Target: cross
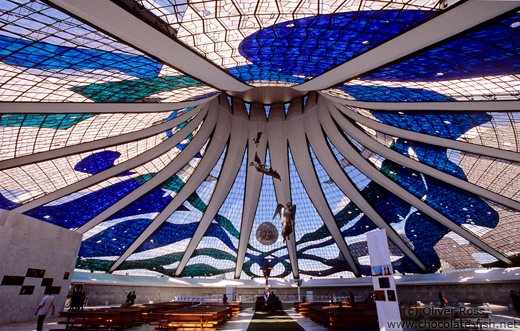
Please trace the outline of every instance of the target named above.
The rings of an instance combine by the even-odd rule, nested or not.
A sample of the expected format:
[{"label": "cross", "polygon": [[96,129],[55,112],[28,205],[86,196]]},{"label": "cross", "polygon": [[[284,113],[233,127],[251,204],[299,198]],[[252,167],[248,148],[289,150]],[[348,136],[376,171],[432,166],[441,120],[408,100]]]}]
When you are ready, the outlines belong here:
[{"label": "cross", "polygon": [[265,267],[264,268],[260,268],[264,273],[265,278],[266,282],[266,286],[268,286],[268,278],[270,273],[273,268]]}]

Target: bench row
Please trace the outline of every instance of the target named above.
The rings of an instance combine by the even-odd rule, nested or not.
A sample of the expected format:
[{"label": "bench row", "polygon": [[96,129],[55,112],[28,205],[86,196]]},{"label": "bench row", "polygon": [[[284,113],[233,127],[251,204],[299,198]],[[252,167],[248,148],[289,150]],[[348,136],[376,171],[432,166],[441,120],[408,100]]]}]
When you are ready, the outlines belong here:
[{"label": "bench row", "polygon": [[330,303],[316,303],[295,303],[295,310],[304,315],[308,316],[314,321],[327,327],[344,330],[349,329],[359,329],[372,330],[379,329],[377,311],[374,303],[359,303],[352,305],[346,302],[344,303],[331,305]]},{"label": "bench row", "polygon": [[[59,312],[62,319],[57,323],[65,325],[65,330],[119,330],[137,325],[151,322],[159,319],[158,314],[165,312],[170,312],[180,310],[188,307],[195,311],[199,302],[168,302],[138,306],[133,306],[126,308],[113,308],[91,309],[83,311],[69,311]],[[230,314],[235,314],[241,307],[236,304],[231,303],[227,305],[230,309]],[[216,304],[217,307],[222,304]],[[49,330],[56,331],[59,329]]]}]

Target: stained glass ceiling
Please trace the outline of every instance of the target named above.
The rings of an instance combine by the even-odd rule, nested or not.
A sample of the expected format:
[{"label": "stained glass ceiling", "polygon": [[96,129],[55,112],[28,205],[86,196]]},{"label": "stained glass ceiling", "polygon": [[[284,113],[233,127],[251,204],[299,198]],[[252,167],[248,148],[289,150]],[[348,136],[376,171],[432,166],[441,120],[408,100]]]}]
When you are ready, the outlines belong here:
[{"label": "stained glass ceiling", "polygon": [[[224,278],[264,277],[262,269],[271,269],[270,277],[303,278],[359,277],[370,274],[366,234],[377,229],[386,230],[394,271],[405,274],[519,265],[520,166],[518,123],[520,18],[514,1],[288,1],[56,0],[42,1],[4,0],[0,2],[0,207],[84,234],[76,268],[120,274]],[[275,211],[278,204],[295,204],[294,230],[288,235]]]}]

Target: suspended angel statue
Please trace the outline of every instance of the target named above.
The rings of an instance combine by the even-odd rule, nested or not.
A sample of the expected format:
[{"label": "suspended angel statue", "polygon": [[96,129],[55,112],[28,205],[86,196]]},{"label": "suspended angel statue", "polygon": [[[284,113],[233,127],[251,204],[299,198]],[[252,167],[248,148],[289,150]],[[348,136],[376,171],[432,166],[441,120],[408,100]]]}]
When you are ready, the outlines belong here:
[{"label": "suspended angel statue", "polygon": [[293,205],[289,200],[284,207],[283,203],[278,205],[274,213],[273,220],[279,213],[281,217],[282,228],[282,232],[283,242],[286,242],[290,235],[293,231],[295,223],[295,219],[296,205]]},{"label": "suspended angel statue", "polygon": [[276,170],[274,170],[266,164],[262,164],[256,152],[255,155],[254,162],[251,162],[250,165],[255,167],[257,171],[273,177],[279,180],[281,180],[281,178],[279,174]]},{"label": "suspended angel statue", "polygon": [[252,139],[253,141],[256,145],[257,148],[259,143],[260,143],[260,139],[263,133],[264,132],[257,132],[257,133],[256,137]]}]

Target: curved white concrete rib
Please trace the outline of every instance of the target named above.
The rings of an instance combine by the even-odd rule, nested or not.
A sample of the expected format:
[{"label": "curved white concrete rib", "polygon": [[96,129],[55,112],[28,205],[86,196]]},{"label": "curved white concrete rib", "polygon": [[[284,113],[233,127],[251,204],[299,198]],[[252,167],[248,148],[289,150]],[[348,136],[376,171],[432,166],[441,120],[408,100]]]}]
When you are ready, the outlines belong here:
[{"label": "curved white concrete rib", "polygon": [[351,254],[324,196],[318,179],[316,175],[313,163],[309,153],[305,131],[301,129],[304,127],[304,120],[301,110],[294,109],[294,111],[288,113],[287,124],[288,122],[287,135],[291,154],[303,185],[309,197],[338,247],[343,256],[346,260],[354,274],[360,278],[360,273]]},{"label": "curved white concrete rib", "polygon": [[487,112],[492,111],[496,112],[509,111],[516,112],[520,107],[520,101],[512,100],[478,101],[450,101],[428,102],[424,101],[418,102],[374,102],[353,100],[349,100],[333,96],[320,92],[319,93],[320,95],[332,101],[342,105],[374,110],[378,110],[410,112],[428,112],[432,111],[449,112]]},{"label": "curved white concrete rib", "polygon": [[169,164],[147,181],[95,217],[90,221],[80,227],[77,231],[81,233],[86,232],[101,222],[109,218],[120,210],[129,205],[170,178],[184,166],[197,154],[207,141],[211,133],[215,126],[217,118],[216,114],[210,112],[199,131],[185,149],[182,150]]},{"label": "curved white concrete rib", "polygon": [[71,102],[0,102],[0,113],[7,114],[89,114],[118,113],[151,113],[172,111],[194,106],[201,105],[208,102],[218,96],[212,96],[201,100],[178,102],[144,103],[136,102],[131,103],[125,102],[121,103]]},{"label": "curved white concrete rib", "polygon": [[[323,112],[320,117],[320,121],[329,139],[342,155],[348,155],[349,161],[368,177],[403,200],[416,208],[441,224],[496,258],[510,265],[514,265],[512,261],[452,221],[410,193],[388,178],[366,160],[348,143],[338,130],[329,112]],[[328,110],[333,113],[333,105],[327,102]]]},{"label": "curved white concrete rib", "polygon": [[209,107],[204,107],[194,119],[174,135],[153,148],[133,158],[121,163],[102,172],[96,174],[39,198],[29,202],[12,210],[20,213],[24,213],[58,199],[96,184],[109,178],[115,176],[147,162],[150,160],[159,156],[178,144],[187,136],[197,128],[204,118]]},{"label": "curved white concrete rib", "polygon": [[3,170],[44,161],[65,156],[79,154],[88,151],[122,144],[146,138],[160,133],[175,127],[196,115],[201,109],[186,113],[178,117],[167,122],[141,130],[112,137],[106,138],[71,146],[55,149],[48,151],[14,158],[0,161],[0,170]]},{"label": "curved white concrete rib", "polygon": [[[262,186],[263,174],[248,166],[254,159],[256,153],[265,164],[265,159],[267,147],[267,122],[266,113],[264,107],[259,104],[252,104],[250,110],[250,119],[248,123],[248,147],[246,183],[245,187],[244,204],[242,215],[242,221],[240,231],[240,235],[234,279],[239,279],[241,274],[245,257],[258,204]],[[235,108],[240,107],[246,109],[243,102],[235,99],[233,102]],[[259,143],[255,144],[252,140],[257,137],[257,132],[262,132]]]},{"label": "curved white concrete rib", "polygon": [[[215,190],[204,214],[198,225],[196,230],[176,270],[175,275],[180,276],[192,255],[226,198],[233,185],[234,181],[242,163],[248,136],[248,116],[244,109],[239,108],[235,109],[232,119],[231,130],[231,136],[226,155]],[[220,112],[225,107],[229,108],[229,104],[222,102],[220,105]]]},{"label": "curved white concrete rib", "polygon": [[[196,144],[189,153],[192,157],[196,154],[211,135],[211,139],[209,145],[204,154],[202,159],[193,173],[188,180],[172,200],[129,247],[112,266],[108,272],[112,272],[117,269],[120,265],[140,247],[142,243],[148,239],[198,188],[211,172],[222,154],[228,140],[231,123],[230,113],[226,111],[218,111],[218,104],[214,103],[212,109],[208,112],[212,115],[212,119],[208,119],[208,123],[209,133],[205,131],[203,137],[196,143],[194,138],[186,148],[187,150],[191,144]],[[179,170],[168,170],[169,176],[171,176]],[[214,129],[214,132],[210,132]]]},{"label": "curved white concrete rib", "polygon": [[[430,135],[407,130],[399,128],[376,121],[359,114],[354,111],[347,106],[340,104],[334,103],[337,108],[346,116],[352,119],[377,131],[388,134],[393,136],[425,143],[454,149],[470,153],[488,156],[516,162],[520,162],[520,153],[491,147],[468,143],[464,142]],[[518,105],[520,108],[520,103]]]},{"label": "curved white concrete rib", "polygon": [[322,166],[336,185],[378,228],[385,229],[388,237],[396,246],[422,270],[426,272],[426,267],[389,224],[385,222],[373,207],[366,201],[347,176],[332,153],[325,139],[319,120],[320,113],[324,111],[328,111],[325,105],[320,102],[319,105],[310,109],[304,113],[304,123],[309,141],[314,153]]},{"label": "curved white concrete rib", "polygon": [[355,126],[339,112],[340,111],[328,102],[331,113],[337,123],[353,138],[371,150],[386,158],[404,166],[435,178],[449,184],[463,189],[485,198],[499,203],[513,209],[520,210],[520,203],[490,191],[464,180],[450,175],[413,159],[407,157],[381,144],[370,137]]},{"label": "curved white concrete rib", "polygon": [[[273,179],[276,197],[278,203],[286,204],[288,201],[292,201],[290,186],[290,178],[288,158],[287,133],[287,125],[285,115],[285,110],[283,106],[279,104],[271,106],[268,122],[268,138],[270,162],[273,168],[280,174],[281,180]],[[296,243],[295,231],[293,231],[286,242],[294,278],[298,280],[299,274],[298,261],[296,251]]]}]

